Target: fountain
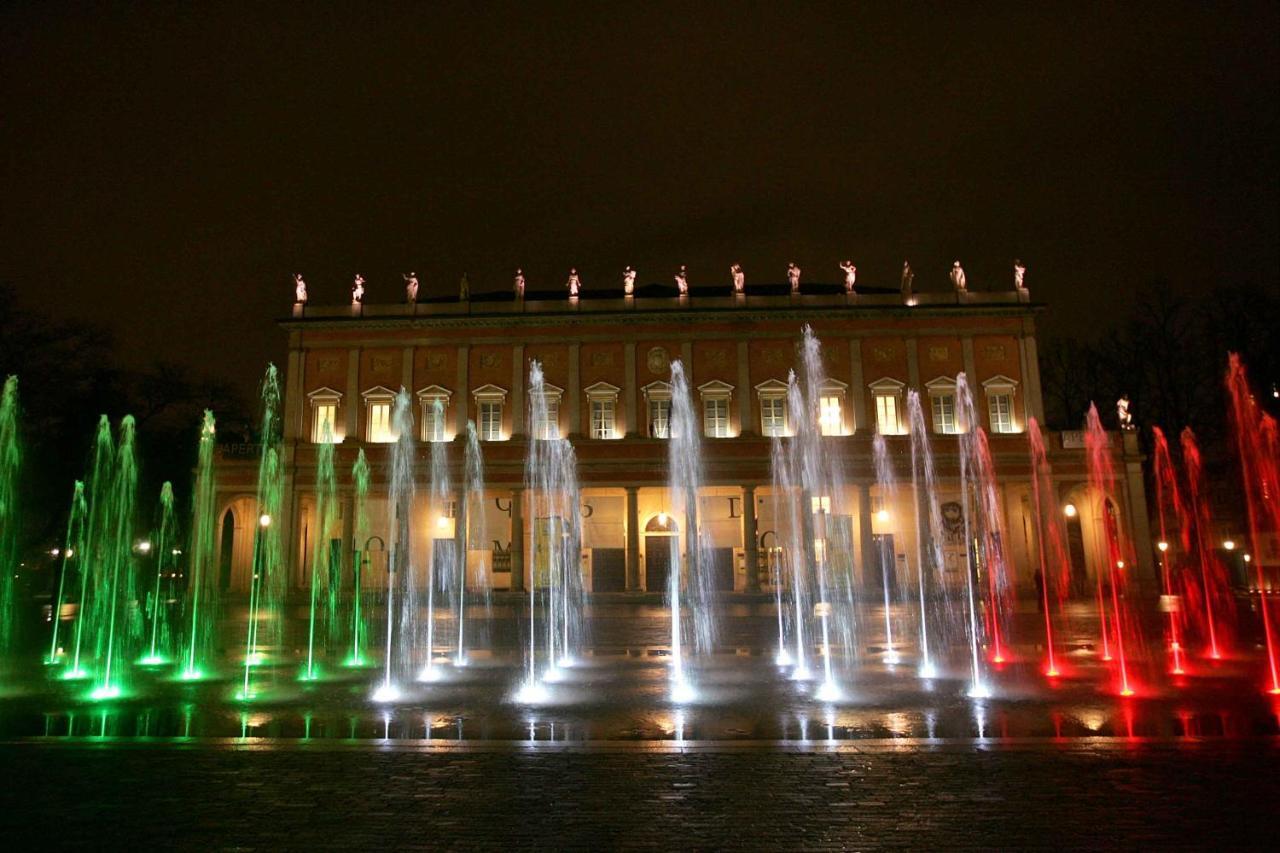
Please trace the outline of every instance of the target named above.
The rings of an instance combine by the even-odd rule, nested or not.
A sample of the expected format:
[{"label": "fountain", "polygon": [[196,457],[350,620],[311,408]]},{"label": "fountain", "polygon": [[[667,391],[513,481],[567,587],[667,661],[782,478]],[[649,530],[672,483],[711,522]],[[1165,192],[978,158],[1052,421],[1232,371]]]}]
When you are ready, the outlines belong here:
[{"label": "fountain", "polygon": [[[711,574],[712,561],[709,543],[701,528],[698,496],[702,486],[702,457],[699,420],[695,413],[683,364],[677,359],[670,364],[672,400],[670,434],[668,441],[668,493],[671,509],[668,516],[676,520],[667,595],[670,618],[671,653],[670,695],[673,702],[686,702],[696,697],[696,689],[686,668],[685,621],[692,628],[693,652],[698,655],[710,654],[715,638],[714,607],[714,586]],[[682,601],[687,603],[687,620]]]},{"label": "fountain", "polygon": [[[157,666],[169,662],[173,638],[173,627],[170,623],[168,601],[168,594],[172,592],[172,579],[176,574],[175,567],[180,551],[177,546],[178,539],[174,515],[174,497],[171,483],[167,481],[162,484],[160,499],[160,521],[157,531],[152,540],[139,543],[139,549],[143,558],[152,560],[154,578],[147,600],[150,628],[148,651],[137,663],[142,666]],[[166,577],[170,580],[168,592],[164,590]]]},{"label": "fountain", "polygon": [[133,518],[137,484],[137,475],[134,419],[127,414],[121,421],[113,474],[104,520],[104,535],[99,548],[99,570],[95,576],[98,605],[91,612],[96,655],[101,671],[90,699],[108,699],[122,695],[127,663],[132,657],[132,649],[141,632],[140,612],[133,607],[138,598],[136,565],[134,561]]},{"label": "fountain", "polygon": [[1225,568],[1214,554],[1212,538],[1215,527],[1212,512],[1204,492],[1201,456],[1194,432],[1188,427],[1183,429],[1180,436],[1188,488],[1187,517],[1183,522],[1184,540],[1189,536],[1194,544],[1184,543],[1189,553],[1194,553],[1199,579],[1198,597],[1187,596],[1194,604],[1194,612],[1203,627],[1203,638],[1207,641],[1209,657],[1215,660],[1221,659],[1231,640],[1229,626],[1233,621],[1234,603]]},{"label": "fountain", "polygon": [[[920,662],[917,673],[921,679],[930,680],[937,676],[938,671],[933,649],[946,649],[952,629],[949,590],[943,574],[945,566],[942,548],[943,534],[939,492],[931,445],[918,392],[913,389],[907,393],[907,410],[911,449],[912,478],[919,609]],[[928,607],[931,599],[935,606]]]},{"label": "fountain", "polygon": [[98,422],[90,473],[88,480],[89,496],[81,549],[76,549],[79,555],[79,589],[74,630],[73,651],[70,668],[61,674],[64,679],[75,680],[87,677],[88,671],[85,665],[92,654],[84,644],[91,641],[85,629],[96,604],[97,580],[104,564],[103,547],[106,507],[110,497],[115,448],[109,420],[106,415],[102,415]]},{"label": "fountain", "polygon": [[64,544],[59,555],[60,559],[57,590],[51,615],[52,629],[49,653],[45,660],[46,664],[56,664],[61,663],[65,653],[59,642],[61,623],[61,616],[68,591],[67,586],[68,573],[73,569],[72,560],[79,556],[80,564],[84,563],[84,542],[87,511],[84,482],[77,479],[73,487],[73,495],[68,514],[68,519]]},{"label": "fountain", "polygon": [[0,654],[9,653],[15,641],[19,614],[16,601],[15,584],[18,555],[18,538],[19,478],[21,458],[18,436],[18,378],[12,375],[6,378],[0,400]]},{"label": "fountain", "polygon": [[[337,606],[340,589],[341,539],[337,537],[338,512],[334,463],[334,446],[330,425],[326,423],[316,453],[314,539],[311,550],[311,563],[307,655],[305,668],[301,675],[303,681],[314,681],[319,675],[316,662],[317,619],[322,620],[321,630],[329,640],[325,648],[331,648],[339,627]],[[333,545],[336,541],[339,547],[335,550]]]},{"label": "fountain", "polygon": [[[436,681],[441,675],[436,669],[436,592],[452,598],[456,596],[455,578],[458,574],[458,543],[455,534],[460,512],[451,512],[451,506],[455,506],[449,468],[447,442],[438,441],[430,443],[429,535],[431,549],[428,555],[428,568],[426,606],[426,661],[417,678],[422,681]],[[434,403],[437,418],[443,418],[443,406],[438,400]],[[457,616],[461,616],[461,596]],[[454,530],[450,529],[451,516]]]},{"label": "fountain", "polygon": [[464,467],[464,488],[458,522],[464,525],[464,531],[458,538],[462,545],[457,590],[457,648],[454,662],[457,667],[466,665],[467,575],[469,568],[468,555],[473,551],[480,552],[475,574],[475,586],[480,597],[480,624],[472,633],[471,641],[474,645],[483,641],[482,631],[486,630],[491,616],[491,586],[487,553],[487,532],[485,522],[484,468],[482,451],[474,421],[468,421]]},{"label": "fountain", "polygon": [[[379,702],[393,702],[400,697],[399,681],[413,676],[410,668],[417,656],[418,616],[417,605],[417,582],[413,549],[413,509],[415,496],[413,419],[409,394],[402,388],[395,398],[392,417],[393,430],[396,438],[391,451],[391,467],[388,488],[388,539],[390,550],[385,604],[384,669],[382,683],[372,697]],[[395,642],[398,629],[399,643]]]},{"label": "fountain", "polygon": [[[581,638],[583,593],[579,549],[581,539],[580,502],[575,455],[571,444],[558,436],[558,425],[550,421],[542,366],[534,360],[529,369],[528,409],[529,436],[525,466],[525,490],[533,523],[531,533],[532,547],[525,550],[532,555],[529,580],[529,618],[523,682],[516,693],[517,702],[527,703],[543,702],[549,695],[546,684],[562,678],[564,668],[574,663]],[[540,602],[545,632],[543,652],[539,653],[537,618]]]},{"label": "fountain", "polygon": [[[1125,697],[1135,694],[1130,679],[1130,667],[1127,638],[1136,635],[1137,626],[1128,608],[1126,564],[1126,552],[1115,513],[1113,500],[1115,477],[1111,459],[1109,437],[1101,425],[1096,406],[1091,405],[1087,414],[1085,439],[1091,490],[1100,502],[1099,522],[1095,525],[1101,540],[1099,550],[1107,555],[1106,572],[1099,572],[1100,619],[1105,633],[1109,625],[1112,643],[1111,650],[1116,659],[1119,693]],[[1101,582],[1105,573],[1111,593],[1109,603]],[[1111,608],[1109,615],[1106,609],[1108,602]]]},{"label": "fountain", "polygon": [[[880,566],[883,598],[884,622],[886,639],[883,657],[885,664],[891,666],[900,662],[900,657],[895,648],[893,638],[892,602],[893,578],[893,555],[887,548],[881,547],[877,550]],[[873,454],[877,485],[879,489],[881,502],[884,507],[896,506],[896,481],[884,436],[878,432],[873,439]],[[883,508],[879,512],[887,517],[890,510]]]},{"label": "fountain", "polygon": [[193,490],[191,535],[188,550],[185,613],[188,620],[182,666],[177,677],[185,681],[199,680],[213,668],[218,614],[218,579],[215,565],[217,520],[216,485],[213,465],[215,449],[215,422],[212,412],[205,410],[200,433],[196,473]]},{"label": "fountain", "polygon": [[365,603],[363,567],[367,560],[367,546],[371,540],[367,506],[370,471],[364,452],[361,448],[352,469],[353,509],[351,554],[352,558],[351,626],[351,640],[350,651],[343,665],[349,667],[361,667],[367,664],[364,654],[368,631],[365,621]]},{"label": "fountain", "polygon": [[1272,625],[1272,617],[1268,603],[1271,586],[1263,567],[1263,533],[1270,531],[1274,534],[1280,531],[1280,456],[1277,446],[1277,428],[1275,420],[1260,410],[1249,388],[1245,367],[1236,353],[1229,355],[1229,363],[1226,381],[1231,403],[1231,423],[1241,467],[1252,552],[1259,557],[1254,561],[1268,670],[1268,693],[1280,696],[1280,655]]},{"label": "fountain", "polygon": [[1175,675],[1185,674],[1181,637],[1182,631],[1182,608],[1174,605],[1177,600],[1169,553],[1171,546],[1169,539],[1168,506],[1172,502],[1175,516],[1181,529],[1184,549],[1189,549],[1192,532],[1186,523],[1187,511],[1181,496],[1167,440],[1160,427],[1153,425],[1153,482],[1155,487],[1159,537],[1156,547],[1159,553],[1162,594],[1167,597],[1165,609],[1168,616],[1168,645],[1171,657],[1170,672]]},{"label": "fountain", "polygon": [[1053,622],[1054,601],[1060,606],[1066,597],[1070,582],[1070,566],[1064,544],[1065,537],[1054,498],[1053,476],[1039,424],[1033,416],[1028,419],[1027,428],[1031,467],[1032,509],[1036,524],[1035,533],[1038,571],[1040,577],[1039,592],[1045,625],[1046,663],[1044,672],[1049,678],[1058,677],[1060,671],[1055,652]]},{"label": "fountain", "polygon": [[254,541],[245,656],[243,667],[243,685],[236,698],[244,701],[252,700],[257,695],[252,676],[255,669],[265,661],[266,649],[279,649],[283,639],[283,609],[287,584],[287,567],[284,562],[281,520],[284,475],[280,459],[281,439],[278,415],[280,396],[277,372],[274,365],[268,365],[262,386],[263,411],[260,432],[262,445],[257,481],[258,524]]}]

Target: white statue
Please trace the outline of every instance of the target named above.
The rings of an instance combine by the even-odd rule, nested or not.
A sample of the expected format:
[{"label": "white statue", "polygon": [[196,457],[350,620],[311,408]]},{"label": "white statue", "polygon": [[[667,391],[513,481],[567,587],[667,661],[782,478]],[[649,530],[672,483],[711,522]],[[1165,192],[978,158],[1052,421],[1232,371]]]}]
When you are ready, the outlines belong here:
[{"label": "white statue", "polygon": [[570,298],[578,298],[580,287],[580,279],[575,267],[571,269],[567,283]]},{"label": "white statue", "polygon": [[844,281],[846,293],[851,294],[855,292],[856,275],[857,271],[856,267],[851,260],[845,260],[839,265],[840,269],[844,271]]},{"label": "white statue", "polygon": [[294,273],[293,277],[295,285],[295,303],[303,304],[307,302],[308,297],[306,284],[301,274]]},{"label": "white statue", "polygon": [[1117,417],[1121,430],[1126,431],[1134,431],[1136,428],[1132,421],[1132,416],[1130,412],[1130,401],[1127,395],[1121,397],[1117,402]]},{"label": "white statue", "polygon": [[904,261],[903,269],[901,279],[901,292],[904,298],[910,298],[913,293],[913,288],[914,274],[910,266],[909,261]]},{"label": "white statue", "polygon": [[794,262],[788,264],[787,277],[790,284],[791,293],[799,293],[801,270]]},{"label": "white statue", "polygon": [[1016,290],[1021,291],[1026,290],[1025,279],[1026,267],[1020,261],[1015,259],[1013,266],[1014,282]]},{"label": "white statue", "polygon": [[365,292],[365,280],[362,275],[356,274],[353,281],[352,294],[352,305],[361,305]]},{"label": "white statue", "polygon": [[514,291],[517,299],[523,299],[525,291],[525,279],[521,268],[518,268],[515,273],[514,280]]},{"label": "white statue", "polygon": [[674,277],[680,295],[687,295],[689,290],[687,278],[687,271],[685,265],[681,265],[679,270]]},{"label": "white statue", "polygon": [[415,272],[411,272],[402,276],[406,283],[406,296],[407,302],[411,304],[416,303],[419,287],[419,281]]},{"label": "white statue", "polygon": [[629,264],[624,270],[623,276],[624,290],[625,295],[630,296],[634,295],[636,272]]},{"label": "white statue", "polygon": [[743,294],[745,291],[745,275],[742,268],[739,264],[735,263],[730,268],[734,292],[737,294]]},{"label": "white statue", "polygon": [[966,281],[966,277],[959,261],[956,259],[950,272],[950,279],[957,293],[967,293]]},{"label": "white statue", "polygon": [[459,287],[459,301],[469,301],[469,282],[467,274],[464,272],[460,280]]}]

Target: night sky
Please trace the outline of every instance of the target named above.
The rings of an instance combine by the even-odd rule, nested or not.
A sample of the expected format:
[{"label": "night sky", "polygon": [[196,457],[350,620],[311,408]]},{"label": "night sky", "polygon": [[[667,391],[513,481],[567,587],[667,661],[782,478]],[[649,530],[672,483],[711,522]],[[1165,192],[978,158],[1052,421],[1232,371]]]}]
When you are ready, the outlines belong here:
[{"label": "night sky", "polygon": [[1229,281],[1277,282],[1277,4],[1158,4],[1126,9],[1080,4],[937,5],[631,4],[420,6],[414,4],[290,5],[169,4],[142,12],[60,3],[7,4],[0,51],[4,147],[0,274],[31,308],[101,322],[116,332],[123,355],[136,365],[158,358],[194,365],[249,391],[269,358],[282,358],[285,338],[272,322],[289,310],[292,272],[303,272],[316,302],[346,301],[353,272],[367,276],[370,302],[400,300],[402,271],[417,270],[429,294],[453,293],[464,269],[475,291],[507,289],[515,266],[524,266],[531,290],[560,286],[574,265],[587,286],[617,286],[623,265],[637,266],[641,282],[668,282],[679,264],[688,264],[691,284],[728,283],[728,265],[740,261],[750,283],[782,282],[788,261],[798,261],[808,280],[838,281],[837,261],[851,256],[863,283],[895,287],[903,259],[911,259],[918,289],[946,289],[949,262],[961,258],[972,290],[1008,289],[1012,258],[1024,259],[1033,296],[1050,303],[1049,331],[1089,334],[1142,284],[1159,278],[1185,293]]}]

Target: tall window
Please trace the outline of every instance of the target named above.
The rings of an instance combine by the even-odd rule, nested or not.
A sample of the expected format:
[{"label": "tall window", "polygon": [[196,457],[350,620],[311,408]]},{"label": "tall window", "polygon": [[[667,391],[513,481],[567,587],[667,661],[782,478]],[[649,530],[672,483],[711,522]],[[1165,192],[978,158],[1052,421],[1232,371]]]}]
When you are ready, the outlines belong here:
[{"label": "tall window", "polygon": [[307,395],[311,408],[310,434],[312,443],[337,442],[341,440],[337,419],[341,393],[326,387],[311,392]]},{"label": "tall window", "polygon": [[821,434],[825,436],[842,435],[843,429],[842,396],[833,394],[825,394],[820,397],[819,423]]},{"label": "tall window", "polygon": [[933,423],[935,432],[942,434],[955,434],[957,430],[955,406],[956,406],[956,396],[951,393],[941,393],[932,396]]},{"label": "tall window", "polygon": [[643,387],[646,400],[648,435],[652,438],[667,439],[671,438],[671,387],[669,383],[662,381],[655,381]]},{"label": "tall window", "polygon": [[987,397],[988,419],[991,433],[1019,433],[1021,429],[1017,420],[1015,406],[1016,380],[1001,374],[983,381],[982,386]]},{"label": "tall window", "polygon": [[707,437],[716,438],[729,437],[729,402],[727,398],[717,398],[704,399],[704,433]]},{"label": "tall window", "polygon": [[898,395],[882,394],[875,397],[877,418],[877,427],[879,432],[884,435],[900,434],[901,429],[900,413],[898,404],[899,400]]},{"label": "tall window", "polygon": [[871,392],[874,405],[876,427],[879,434],[886,435],[905,435],[902,400],[905,383],[886,377],[870,384],[869,388]]},{"label": "tall window", "polygon": [[648,406],[649,412],[649,433],[652,438],[670,439],[671,399],[650,398]]},{"label": "tall window", "polygon": [[336,420],[337,402],[316,403],[313,407],[312,438],[313,443],[333,442]]},{"label": "tall window", "polygon": [[498,386],[487,384],[472,390],[476,405],[476,420],[480,441],[501,441],[505,439],[503,431],[503,409],[507,392]]},{"label": "tall window", "polygon": [[598,398],[590,400],[591,418],[591,436],[595,439],[612,439],[615,434],[615,401],[610,398]]},{"label": "tall window", "polygon": [[424,401],[422,420],[422,441],[435,442],[445,441],[446,436],[445,423],[446,419],[445,412],[445,401],[439,397]]},{"label": "tall window", "polygon": [[394,441],[391,426],[391,402],[371,402],[368,406],[368,421],[367,440],[372,443],[389,443]]},{"label": "tall window", "polygon": [[761,424],[762,434],[767,437],[780,437],[786,435],[786,399],[781,396],[772,395],[760,397]]},{"label": "tall window", "polygon": [[392,443],[396,438],[392,426],[392,410],[395,394],[390,389],[379,386],[362,393],[366,407],[366,417],[365,440],[371,443]]},{"label": "tall window", "polygon": [[730,437],[730,404],[733,386],[718,380],[714,380],[700,385],[698,389],[702,396],[704,436],[711,438],[723,438]]},{"label": "tall window", "polygon": [[499,441],[502,437],[502,402],[498,400],[481,400],[479,404],[479,415],[480,439],[484,441]]},{"label": "tall window", "polygon": [[549,440],[559,438],[559,408],[560,396],[547,393],[544,397],[544,407],[535,407],[532,413],[531,433],[536,439]]},{"label": "tall window", "polygon": [[619,437],[616,420],[618,392],[622,389],[602,381],[583,389],[588,400],[590,419],[590,438],[601,440],[607,440]]}]

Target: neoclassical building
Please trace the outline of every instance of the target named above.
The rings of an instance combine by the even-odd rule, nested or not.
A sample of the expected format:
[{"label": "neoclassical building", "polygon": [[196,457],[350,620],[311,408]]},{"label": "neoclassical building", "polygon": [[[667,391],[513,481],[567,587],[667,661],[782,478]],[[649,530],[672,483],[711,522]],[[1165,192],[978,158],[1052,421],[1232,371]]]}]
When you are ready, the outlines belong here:
[{"label": "neoclassical building", "polygon": [[[444,441],[454,484],[459,481],[468,421],[481,441],[486,476],[483,517],[470,520],[469,566],[488,565],[493,589],[527,589],[535,545],[523,490],[526,449],[533,431],[569,439],[575,449],[581,486],[582,564],[585,588],[594,593],[634,593],[664,590],[676,520],[668,516],[667,459],[671,409],[670,362],[682,360],[702,426],[705,474],[699,521],[712,542],[718,586],[747,593],[769,589],[782,514],[771,483],[771,445],[790,434],[785,390],[805,325],[820,339],[827,377],[819,403],[820,430],[845,466],[848,494],[842,497],[858,582],[873,590],[885,581],[880,562],[887,554],[898,575],[907,571],[915,547],[910,488],[882,496],[872,462],[872,437],[882,432],[897,464],[910,457],[905,393],[917,389],[935,454],[946,518],[954,521],[958,489],[956,376],[966,374],[997,473],[1007,548],[1021,597],[1032,597],[1038,560],[1026,425],[1044,419],[1034,321],[1042,309],[1021,288],[1003,292],[849,292],[841,285],[780,285],[677,292],[676,287],[646,286],[629,295],[618,292],[465,294],[456,299],[321,306],[300,302],[281,325],[290,346],[284,378],[285,535],[292,588],[305,588],[314,547],[316,458],[320,442],[333,438],[343,535],[333,548],[366,552],[375,568],[385,556],[388,463],[394,435],[393,398],[402,387],[413,397],[420,495],[424,495],[431,444]],[[1076,590],[1085,593],[1107,559],[1100,520],[1110,514],[1131,539],[1139,583],[1155,584],[1140,458],[1133,433],[1110,434],[1116,488],[1110,501],[1090,489],[1081,433],[1046,433],[1055,504],[1061,509]],[[234,591],[247,588],[256,520],[254,448],[225,447],[218,462],[223,584]],[[372,469],[367,508],[372,535],[354,542],[351,469],[361,447]],[[430,507],[422,496],[422,539],[460,537],[456,506]],[[546,423],[528,424],[528,370],[535,359],[545,371]],[[954,541],[948,549],[948,572],[961,572],[963,547]],[[365,574],[370,586],[385,582],[377,570]]]}]

